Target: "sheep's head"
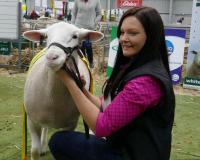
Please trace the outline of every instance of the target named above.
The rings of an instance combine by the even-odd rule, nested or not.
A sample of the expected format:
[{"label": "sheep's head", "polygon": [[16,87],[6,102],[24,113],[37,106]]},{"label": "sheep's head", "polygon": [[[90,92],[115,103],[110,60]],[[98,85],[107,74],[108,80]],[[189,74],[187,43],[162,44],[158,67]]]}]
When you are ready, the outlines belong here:
[{"label": "sheep's head", "polygon": [[194,58],[194,63],[198,66],[200,66],[200,50],[198,51],[193,51],[191,52],[195,55]]},{"label": "sheep's head", "polygon": [[[97,41],[103,38],[103,34],[101,32],[93,31],[81,28],[81,29],[71,24],[63,22],[59,22],[52,25],[45,29],[37,30],[32,30],[24,32],[23,36],[27,39],[32,41],[39,42],[42,40],[46,39],[47,47],[46,54],[46,58],[48,67],[49,67],[55,71],[59,70],[63,65],[68,57],[67,55],[70,54],[65,52],[67,52],[74,48],[78,46],[82,40],[90,38],[89,39],[92,41]],[[55,45],[55,44],[59,44],[59,45]]]}]

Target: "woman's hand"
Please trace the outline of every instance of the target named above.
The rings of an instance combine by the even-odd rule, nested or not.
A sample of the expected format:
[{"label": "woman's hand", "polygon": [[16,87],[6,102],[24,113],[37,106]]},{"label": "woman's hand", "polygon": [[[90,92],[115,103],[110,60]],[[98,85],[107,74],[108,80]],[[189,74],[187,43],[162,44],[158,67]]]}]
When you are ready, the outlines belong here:
[{"label": "woman's hand", "polygon": [[71,76],[65,71],[62,69],[61,69],[56,72],[56,73],[59,79],[63,81],[64,82],[65,81],[72,80]]},{"label": "woman's hand", "polygon": [[[65,71],[61,69],[58,71],[57,70],[57,75],[60,80],[66,83],[69,81],[72,81],[70,80],[74,81],[72,77]],[[80,78],[81,81],[84,89],[84,86],[85,88],[86,82],[84,75],[81,75]]]},{"label": "woman's hand", "polygon": [[82,83],[82,84],[84,88],[86,84],[86,81],[84,75],[82,75],[81,74],[80,79]]},{"label": "woman's hand", "polygon": [[[76,84],[74,80],[72,79],[70,75],[63,70],[62,69],[58,71],[57,70],[57,75],[68,89],[77,107],[77,108],[86,121],[87,123],[93,131],[94,133],[95,131],[95,126],[99,111],[99,110],[95,104],[99,104],[99,100],[97,99],[98,102],[93,102],[91,95],[90,96],[87,92],[85,93],[89,96],[88,97],[84,94]],[[83,80],[84,82],[84,78],[82,76]]]},{"label": "woman's hand", "polygon": [[61,79],[63,79],[66,73],[63,69],[61,69],[56,72],[57,76]]}]

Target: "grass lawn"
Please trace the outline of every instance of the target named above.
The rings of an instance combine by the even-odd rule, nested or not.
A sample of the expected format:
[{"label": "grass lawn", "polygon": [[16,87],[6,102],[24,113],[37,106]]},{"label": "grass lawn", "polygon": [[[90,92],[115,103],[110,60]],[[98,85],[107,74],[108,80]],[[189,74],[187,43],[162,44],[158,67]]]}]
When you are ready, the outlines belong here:
[{"label": "grass lawn", "polygon": [[[21,160],[21,131],[22,125],[21,116],[22,110],[23,90],[25,79],[25,75],[23,74],[10,75],[6,74],[0,74],[0,137],[0,160]],[[199,160],[200,158],[200,111],[200,96],[192,96],[176,95],[176,108],[175,121],[173,131],[173,138],[172,149],[171,160]],[[77,130],[83,130],[82,121],[80,120]],[[96,94],[99,94],[101,89],[99,85],[96,85]],[[48,154],[47,156],[43,157],[43,160],[50,160],[52,155]],[[30,141],[27,146],[30,148]],[[55,130],[51,130],[51,134],[52,132]]]}]

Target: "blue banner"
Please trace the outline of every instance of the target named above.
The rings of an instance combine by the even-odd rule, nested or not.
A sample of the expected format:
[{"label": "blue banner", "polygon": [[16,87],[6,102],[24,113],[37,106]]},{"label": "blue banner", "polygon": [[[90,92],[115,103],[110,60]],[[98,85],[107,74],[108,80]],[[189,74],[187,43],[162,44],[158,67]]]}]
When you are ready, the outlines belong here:
[{"label": "blue banner", "polygon": [[185,44],[186,30],[182,29],[172,28],[169,28],[165,29],[165,34],[166,42],[168,53],[169,59],[169,63],[172,79],[174,85],[179,84],[182,80],[182,69],[184,57],[184,50]]}]

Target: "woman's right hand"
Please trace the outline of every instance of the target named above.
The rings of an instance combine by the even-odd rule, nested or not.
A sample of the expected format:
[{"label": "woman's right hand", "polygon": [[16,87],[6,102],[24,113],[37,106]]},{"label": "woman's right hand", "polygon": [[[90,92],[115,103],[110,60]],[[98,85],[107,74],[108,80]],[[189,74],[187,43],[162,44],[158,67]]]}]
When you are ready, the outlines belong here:
[{"label": "woman's right hand", "polygon": [[85,87],[86,83],[86,81],[84,75],[81,75],[80,77],[83,87]]}]

